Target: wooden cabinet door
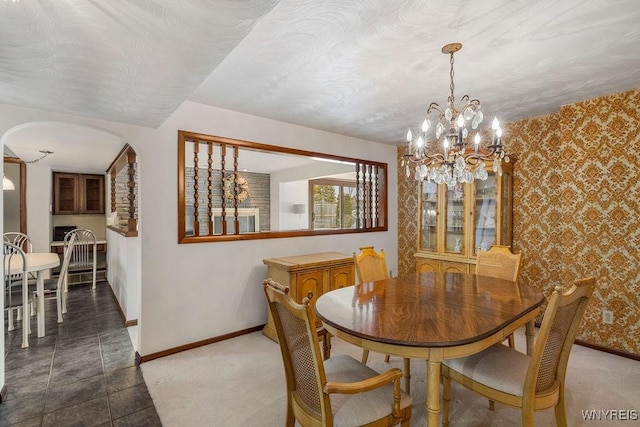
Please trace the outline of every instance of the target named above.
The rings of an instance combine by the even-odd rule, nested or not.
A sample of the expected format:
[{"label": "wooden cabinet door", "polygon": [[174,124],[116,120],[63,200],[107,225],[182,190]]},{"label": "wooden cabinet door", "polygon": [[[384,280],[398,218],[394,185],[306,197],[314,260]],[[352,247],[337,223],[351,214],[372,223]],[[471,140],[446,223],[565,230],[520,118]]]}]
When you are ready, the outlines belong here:
[{"label": "wooden cabinet door", "polygon": [[416,258],[416,272],[418,273],[431,272],[435,272],[439,271],[439,261],[437,260],[425,258]]},{"label": "wooden cabinet door", "polygon": [[79,176],[76,174],[54,173],[54,214],[76,214],[80,213],[78,200]]},{"label": "wooden cabinet door", "polygon": [[80,175],[81,187],[81,202],[80,209],[81,213],[92,214],[102,214],[105,212],[104,201],[104,177],[100,175]]},{"label": "wooden cabinet door", "polygon": [[[311,270],[313,271],[301,272],[296,273],[296,284],[293,288],[296,294],[292,297],[299,303],[301,303],[304,297],[308,297],[310,301],[311,306],[315,305],[315,300],[321,296],[323,292],[324,274],[325,276],[324,270]],[[317,319],[317,327],[321,326],[321,321]]]},{"label": "wooden cabinet door", "polygon": [[323,294],[323,284],[324,282],[323,277],[324,275],[322,270],[313,270],[309,271],[296,273],[296,285],[291,288],[296,293],[293,296],[296,302],[301,303],[304,297],[309,297],[312,305],[318,297]]},{"label": "wooden cabinet door", "polygon": [[347,286],[354,285],[354,265],[346,265],[344,266],[339,266],[330,268],[329,275],[329,291]]},{"label": "wooden cabinet door", "polygon": [[444,272],[467,273],[468,271],[468,264],[464,263],[460,263],[452,262],[442,261],[440,271]]}]

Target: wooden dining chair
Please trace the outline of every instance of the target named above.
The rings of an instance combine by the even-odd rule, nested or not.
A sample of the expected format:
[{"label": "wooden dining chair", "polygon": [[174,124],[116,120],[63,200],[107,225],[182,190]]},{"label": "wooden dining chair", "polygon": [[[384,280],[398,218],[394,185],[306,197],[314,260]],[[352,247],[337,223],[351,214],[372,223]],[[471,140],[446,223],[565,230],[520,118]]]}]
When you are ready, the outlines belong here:
[{"label": "wooden dining chair", "polygon": [[289,288],[267,278],[263,283],[269,310],[273,318],[284,365],[287,394],[287,407],[286,426],[293,427],[296,421],[303,426],[361,425],[372,426],[410,425],[412,398],[400,389],[401,370],[394,368],[380,374],[347,355],[337,355],[323,362],[320,352],[315,315],[307,297],[299,305],[289,296]]},{"label": "wooden dining chair", "polygon": [[568,291],[564,292],[557,286],[552,294],[545,312],[531,356],[522,353],[501,344],[496,344],[481,352],[464,358],[445,360],[442,367],[443,395],[443,425],[447,427],[451,395],[451,379],[470,389],[490,399],[522,410],[522,426],[534,426],[534,411],[546,409],[554,407],[557,426],[567,426],[565,408],[565,377],[568,360],[572,346],[587,305],[595,287],[595,279],[590,277],[585,279],[577,280]]},{"label": "wooden dining chair", "polygon": [[[517,281],[522,253],[513,254],[508,246],[496,245],[492,245],[488,251],[478,251],[476,267],[476,274],[486,276],[498,278],[511,281]],[[508,343],[511,348],[515,348],[515,343],[514,334],[508,335]]]},{"label": "wooden dining chair", "polygon": [[[379,280],[387,279],[389,276],[386,260],[386,255],[382,248],[379,252],[375,251],[374,246],[364,246],[359,248],[360,254],[353,253],[355,267],[357,275],[357,282],[360,286],[364,283]],[[410,359],[406,358],[404,360],[405,391],[410,394]],[[362,363],[366,365],[368,358],[369,350],[364,349],[362,357]],[[385,354],[385,361],[389,362],[390,356]]]},{"label": "wooden dining chair", "polygon": [[26,269],[27,264],[25,254],[21,247],[8,242],[3,242],[3,257],[5,269],[15,263],[21,262],[22,268],[18,270],[14,268],[4,272],[4,292],[5,310],[7,313],[7,330],[12,332],[15,328],[14,321],[14,312],[23,313],[17,320],[22,319],[23,325],[22,348],[28,347],[28,336],[31,332],[30,325],[30,317],[28,312],[33,305],[31,294],[28,289],[28,275]]}]

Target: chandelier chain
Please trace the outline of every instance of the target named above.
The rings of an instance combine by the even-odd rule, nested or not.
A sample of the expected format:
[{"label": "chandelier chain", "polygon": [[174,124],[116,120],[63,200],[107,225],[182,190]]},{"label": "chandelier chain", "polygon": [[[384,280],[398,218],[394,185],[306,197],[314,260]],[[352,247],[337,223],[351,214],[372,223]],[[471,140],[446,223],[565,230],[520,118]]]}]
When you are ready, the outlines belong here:
[{"label": "chandelier chain", "polygon": [[454,52],[451,52],[450,57],[450,87],[449,106],[451,107],[453,106],[455,101],[454,98],[454,86],[455,88],[454,81]]}]

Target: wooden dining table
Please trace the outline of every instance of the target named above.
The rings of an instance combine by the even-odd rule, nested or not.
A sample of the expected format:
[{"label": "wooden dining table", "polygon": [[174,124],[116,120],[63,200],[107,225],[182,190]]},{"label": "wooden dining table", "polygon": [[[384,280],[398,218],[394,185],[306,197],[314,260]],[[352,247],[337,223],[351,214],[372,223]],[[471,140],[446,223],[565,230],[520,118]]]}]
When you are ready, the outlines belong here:
[{"label": "wooden dining table", "polygon": [[440,380],[441,364],[444,359],[463,357],[476,353],[504,340],[517,329],[526,324],[527,352],[532,348],[534,334],[533,323],[545,299],[543,294],[521,283],[472,274],[471,273],[415,273],[333,290],[320,296],[315,303],[315,313],[330,333],[350,343],[368,350],[408,358],[426,359],[426,405],[428,426],[438,426],[440,409]]},{"label": "wooden dining table", "polygon": [[[36,252],[32,253],[25,253],[26,267],[26,273],[36,273],[36,284],[37,304],[36,308],[37,318],[37,336],[41,337],[45,336],[44,290],[44,272],[60,265],[60,258],[56,253],[42,252]],[[23,268],[22,256],[12,256],[9,266],[9,259],[5,259],[5,274],[16,274],[22,272]],[[23,338],[22,347],[28,347],[29,317],[28,312],[23,310]],[[23,292],[23,307],[26,306],[26,293]]]}]

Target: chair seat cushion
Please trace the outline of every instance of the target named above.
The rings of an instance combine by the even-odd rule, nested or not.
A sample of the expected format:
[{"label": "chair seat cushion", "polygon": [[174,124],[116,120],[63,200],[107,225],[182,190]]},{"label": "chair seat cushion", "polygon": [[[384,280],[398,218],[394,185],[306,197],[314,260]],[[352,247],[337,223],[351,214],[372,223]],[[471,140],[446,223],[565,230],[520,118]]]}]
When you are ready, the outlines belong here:
[{"label": "chair seat cushion", "polygon": [[516,396],[523,397],[523,386],[530,361],[529,356],[502,344],[496,344],[479,353],[462,358],[444,360],[444,365],[472,380],[497,390]]},{"label": "chair seat cushion", "polygon": [[[367,392],[356,394],[344,394],[332,393],[330,397],[335,427],[344,426],[363,425],[387,416],[393,412],[393,382],[385,386]],[[376,376],[377,372],[349,356],[345,355],[336,355],[324,362],[327,381],[336,382],[356,382]],[[405,408],[412,404],[411,396],[402,391],[400,407]]]}]

